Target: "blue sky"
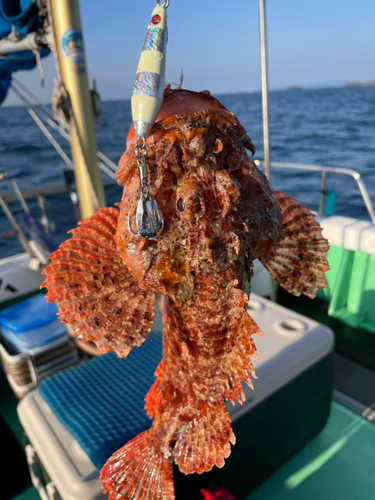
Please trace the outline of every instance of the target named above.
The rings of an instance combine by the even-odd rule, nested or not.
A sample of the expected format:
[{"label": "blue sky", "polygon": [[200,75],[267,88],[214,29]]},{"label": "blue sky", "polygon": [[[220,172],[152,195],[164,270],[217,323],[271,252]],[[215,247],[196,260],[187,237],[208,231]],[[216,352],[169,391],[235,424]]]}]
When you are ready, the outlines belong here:
[{"label": "blue sky", "polygon": [[[270,89],[279,90],[291,85],[307,87],[338,86],[351,81],[375,80],[375,0],[266,0]],[[258,0],[170,0],[168,11],[169,37],[166,81],[178,83],[181,67],[184,71],[184,87],[194,90],[207,89],[216,94],[225,93],[256,91],[260,89]],[[89,76],[97,78],[98,88],[103,100],[128,99],[131,93],[137,64],[151,11],[156,4],[156,0],[80,0],[84,39]],[[46,77],[45,90],[40,89],[38,71],[18,73],[17,77],[46,102],[50,102],[54,67],[53,57],[49,56],[44,62]],[[17,98],[10,93],[5,102],[9,105],[18,103]]]}]

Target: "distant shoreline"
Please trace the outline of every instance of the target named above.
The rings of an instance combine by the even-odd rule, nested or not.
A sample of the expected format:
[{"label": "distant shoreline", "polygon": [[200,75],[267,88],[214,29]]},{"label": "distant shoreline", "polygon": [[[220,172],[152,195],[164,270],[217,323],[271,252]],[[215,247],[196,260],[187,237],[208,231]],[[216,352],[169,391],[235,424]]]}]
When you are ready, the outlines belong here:
[{"label": "distant shoreline", "polygon": [[366,87],[375,86],[375,80],[371,80],[373,81],[363,82],[350,82],[346,84],[345,83],[345,87]]},{"label": "distant shoreline", "polygon": [[[270,89],[268,93],[279,92],[302,91],[324,90],[333,89],[368,87],[375,87],[375,80],[365,82],[351,82],[337,86],[308,87],[303,87],[295,85],[288,86],[284,88],[274,89]],[[246,91],[229,93],[229,92],[224,93],[220,93],[212,92],[211,94],[217,97],[229,95],[237,95],[258,94],[262,93],[260,88],[256,90]],[[126,101],[130,102],[130,96],[129,98],[107,99],[100,101],[103,102],[119,102]],[[4,103],[0,108],[18,107],[24,106],[22,103],[18,104],[8,104]],[[46,102],[45,105],[51,106],[51,102]]]}]

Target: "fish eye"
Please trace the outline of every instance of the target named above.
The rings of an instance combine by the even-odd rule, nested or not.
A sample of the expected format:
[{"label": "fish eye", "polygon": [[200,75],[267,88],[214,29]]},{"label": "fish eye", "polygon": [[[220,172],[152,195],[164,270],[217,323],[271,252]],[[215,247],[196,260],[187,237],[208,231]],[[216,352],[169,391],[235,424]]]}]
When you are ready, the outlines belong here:
[{"label": "fish eye", "polygon": [[177,202],[177,209],[181,212],[183,212],[185,209],[185,200],[184,202],[183,198],[179,198]]}]

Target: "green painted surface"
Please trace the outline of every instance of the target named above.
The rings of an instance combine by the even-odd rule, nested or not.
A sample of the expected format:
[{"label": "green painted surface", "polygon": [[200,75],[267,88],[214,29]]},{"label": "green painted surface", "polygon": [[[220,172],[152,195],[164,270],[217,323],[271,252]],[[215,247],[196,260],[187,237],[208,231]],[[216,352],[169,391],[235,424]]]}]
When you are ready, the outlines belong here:
[{"label": "green painted surface", "polygon": [[319,298],[323,298],[329,302],[328,314],[333,317],[337,318],[352,327],[357,328],[363,328],[375,334],[375,255],[370,255],[361,251],[352,251],[339,247],[332,246],[327,255],[331,270],[326,273],[327,285],[325,289],[319,291],[317,295]]},{"label": "green painted surface", "polygon": [[16,497],[15,496],[14,500],[40,500],[39,494],[38,494],[36,490],[33,486],[27,489]]},{"label": "green painted surface", "polygon": [[327,258],[330,266],[330,271],[326,272],[327,287],[323,289],[318,291],[317,295],[319,298],[323,298],[327,300],[331,300],[334,290],[336,281],[337,281],[341,265],[342,260],[345,252],[345,248],[339,247],[331,246],[327,254]]},{"label": "green painted surface", "polygon": [[325,428],[320,435],[316,438],[246,499],[247,500],[314,500],[318,499],[363,500],[373,500],[375,496],[375,425],[369,422],[343,406],[333,402],[330,418]]}]

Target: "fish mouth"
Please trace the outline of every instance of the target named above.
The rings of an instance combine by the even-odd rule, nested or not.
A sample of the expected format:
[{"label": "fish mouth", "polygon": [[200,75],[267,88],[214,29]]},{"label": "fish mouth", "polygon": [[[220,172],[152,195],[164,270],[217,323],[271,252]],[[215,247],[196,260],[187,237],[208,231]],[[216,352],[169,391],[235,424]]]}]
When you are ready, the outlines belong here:
[{"label": "fish mouth", "polygon": [[228,111],[224,106],[207,91],[196,92],[183,89],[176,89],[174,90],[169,90],[169,92],[165,97],[160,111],[157,117],[156,122],[162,121],[164,119],[179,114],[189,114],[201,111],[215,109],[220,109]]},{"label": "fish mouth", "polygon": [[[169,117],[177,115],[190,114],[201,111],[219,109],[224,110],[232,114],[215,98],[206,90],[200,92],[196,92],[183,89],[171,89],[166,85],[163,103],[155,123],[159,122]],[[134,124],[132,124],[128,134],[126,146],[129,148],[131,143],[135,139]]]}]

